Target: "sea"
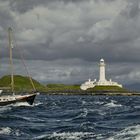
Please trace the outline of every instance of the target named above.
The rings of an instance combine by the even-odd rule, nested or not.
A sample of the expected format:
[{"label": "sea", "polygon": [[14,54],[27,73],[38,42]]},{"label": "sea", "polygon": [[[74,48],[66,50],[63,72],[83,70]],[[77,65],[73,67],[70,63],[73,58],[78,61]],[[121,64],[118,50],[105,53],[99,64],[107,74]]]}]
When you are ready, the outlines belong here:
[{"label": "sea", "polygon": [[26,103],[20,103],[3,107],[0,107],[0,140],[140,140],[140,96],[106,96],[76,95],[45,95],[41,94],[36,97],[34,105],[29,105]]}]

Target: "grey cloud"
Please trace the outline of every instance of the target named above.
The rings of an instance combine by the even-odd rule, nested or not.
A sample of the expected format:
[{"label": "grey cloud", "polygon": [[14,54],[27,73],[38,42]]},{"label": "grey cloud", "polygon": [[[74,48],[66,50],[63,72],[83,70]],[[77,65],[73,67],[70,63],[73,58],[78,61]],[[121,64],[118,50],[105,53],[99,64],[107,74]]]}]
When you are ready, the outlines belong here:
[{"label": "grey cloud", "polygon": [[[11,8],[15,11],[17,11],[21,13],[27,12],[27,11],[32,9],[37,6],[44,5],[42,6],[46,5],[44,6],[49,7],[50,4],[55,3],[59,5],[59,3],[63,3],[62,2],[66,4],[72,2],[70,3],[82,2],[82,1],[84,2],[85,0],[9,0],[11,1],[7,0],[6,1],[10,2]],[[87,0],[88,1],[90,0]]]},{"label": "grey cloud", "polygon": [[138,16],[139,16],[140,12],[139,4],[139,0],[135,0],[133,1],[129,1],[128,6],[127,5],[126,9],[122,10],[121,14],[129,18],[134,18]]},{"label": "grey cloud", "polygon": [[[108,63],[117,63],[117,65],[113,65],[108,72],[108,77],[112,77],[118,80],[125,82],[127,75],[129,80],[136,81],[132,78],[139,80],[138,75],[139,75],[138,70],[133,70],[133,66],[137,66],[135,63],[139,64],[140,60],[139,54],[140,50],[139,46],[140,42],[140,12],[139,6],[140,4],[138,0],[135,1],[127,0],[86,0],[22,0],[2,0],[0,3],[0,18],[2,19],[0,25],[0,42],[2,58],[8,57],[7,46],[7,29],[10,25],[13,27],[17,43],[25,57],[31,67],[31,69],[33,76],[41,81],[46,81],[73,82],[83,81],[92,76],[98,79],[98,68],[96,65],[102,56]],[[19,59],[19,55],[15,47],[14,52],[14,58]],[[122,65],[124,62],[127,66]],[[4,71],[0,73],[4,74]],[[17,65],[17,69],[19,69]]]}]

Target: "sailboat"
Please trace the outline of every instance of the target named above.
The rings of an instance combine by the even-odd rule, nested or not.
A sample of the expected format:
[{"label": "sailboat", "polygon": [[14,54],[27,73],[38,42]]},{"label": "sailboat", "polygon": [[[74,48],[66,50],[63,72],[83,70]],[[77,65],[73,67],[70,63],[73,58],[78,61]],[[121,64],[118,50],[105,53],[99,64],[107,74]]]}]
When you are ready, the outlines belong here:
[{"label": "sailboat", "polygon": [[[27,95],[15,95],[14,85],[14,81],[13,68],[13,61],[12,56],[13,58],[12,54],[13,56],[12,51],[13,47],[12,36],[12,28],[10,27],[9,26],[8,31],[9,44],[9,48],[10,54],[9,52],[10,59],[11,75],[11,90],[12,94],[10,95],[4,95],[0,96],[0,106],[4,106],[17,103],[22,102],[26,102],[30,105],[32,105],[36,96],[37,95],[40,93],[36,92],[36,90],[33,82],[31,77],[29,76],[30,81],[33,88],[33,90],[34,92],[26,94]],[[28,75],[30,74],[27,71]],[[24,64],[25,66],[25,63]],[[2,90],[1,91],[2,93]]]}]

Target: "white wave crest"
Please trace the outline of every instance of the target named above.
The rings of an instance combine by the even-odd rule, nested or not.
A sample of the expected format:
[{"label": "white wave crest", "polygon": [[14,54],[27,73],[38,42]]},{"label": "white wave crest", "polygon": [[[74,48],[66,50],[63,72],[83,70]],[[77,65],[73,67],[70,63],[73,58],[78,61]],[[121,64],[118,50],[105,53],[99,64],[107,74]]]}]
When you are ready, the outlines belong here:
[{"label": "white wave crest", "polygon": [[81,117],[84,118],[86,117],[88,113],[88,109],[86,108],[84,108],[80,111],[82,111],[79,115],[74,118],[74,119],[81,118]]},{"label": "white wave crest", "polygon": [[82,105],[85,105],[87,102],[83,100],[82,103]]},{"label": "white wave crest", "polygon": [[100,105],[104,104],[104,102],[98,101],[93,102],[98,105]]},{"label": "white wave crest", "polygon": [[82,117],[86,117],[88,113],[88,109],[86,108],[83,109]]},{"label": "white wave crest", "polygon": [[104,106],[109,107],[121,107],[122,105],[121,104],[117,104],[117,102],[113,100],[111,100],[111,102],[104,105]]},{"label": "white wave crest", "polygon": [[12,131],[13,130],[9,127],[1,127],[0,130],[0,134],[9,135]]},{"label": "white wave crest", "polygon": [[35,106],[43,105],[42,104],[44,103],[38,102],[33,104]]},{"label": "white wave crest", "polygon": [[26,102],[20,102],[12,105],[15,106],[27,106],[31,107],[38,106],[44,103],[39,102],[35,103],[34,103],[31,105]]},{"label": "white wave crest", "polygon": [[46,137],[50,139],[54,139],[69,140],[78,140],[90,138],[95,138],[96,136],[94,133],[90,132],[75,132],[71,133],[69,132],[65,133],[67,132],[59,133],[54,132],[53,134],[48,135],[44,135],[36,137],[35,139],[39,139],[46,138]]},{"label": "white wave crest", "polygon": [[140,140],[140,125],[135,125],[137,126],[132,126],[124,129],[124,130],[121,131],[117,134],[107,139],[108,140]]},{"label": "white wave crest", "polygon": [[16,103],[12,105],[17,107],[20,106],[30,106],[31,107],[35,105],[33,104],[34,105],[30,105],[26,102],[18,102],[20,103]]},{"label": "white wave crest", "polygon": [[25,133],[22,132],[18,129],[12,130],[12,128],[8,127],[1,127],[0,130],[0,135],[9,135],[13,134],[12,135],[20,136]]}]

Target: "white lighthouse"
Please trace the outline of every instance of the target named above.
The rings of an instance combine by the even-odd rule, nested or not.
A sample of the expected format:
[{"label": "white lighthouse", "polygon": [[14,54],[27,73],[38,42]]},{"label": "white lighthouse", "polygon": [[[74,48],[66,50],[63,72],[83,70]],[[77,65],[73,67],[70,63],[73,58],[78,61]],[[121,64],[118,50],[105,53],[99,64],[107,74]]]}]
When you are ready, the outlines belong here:
[{"label": "white lighthouse", "polygon": [[104,59],[102,59],[101,58],[100,63],[99,65],[100,69],[99,82],[105,82],[106,81],[105,76],[105,66]]},{"label": "white lighthouse", "polygon": [[84,90],[89,89],[87,88],[92,88],[96,86],[115,86],[122,87],[122,85],[117,83],[118,82],[113,82],[110,78],[109,82],[107,79],[106,81],[105,72],[105,65],[106,65],[104,61],[104,59],[100,59],[99,68],[99,81],[93,80],[95,81],[88,80],[90,81],[87,81],[80,86],[81,89]]}]

